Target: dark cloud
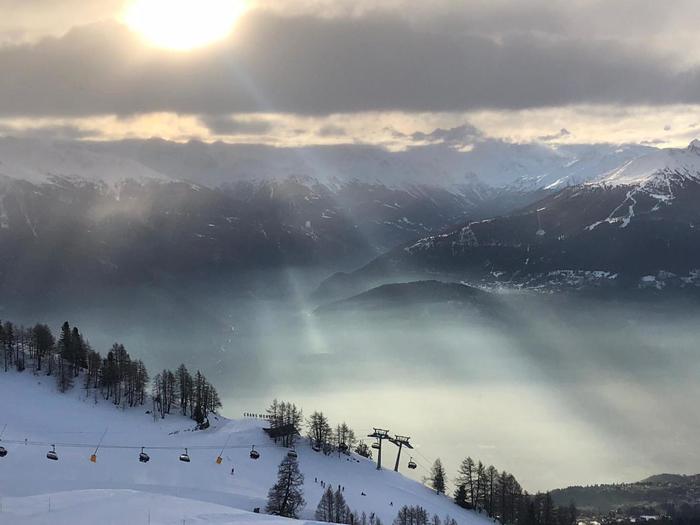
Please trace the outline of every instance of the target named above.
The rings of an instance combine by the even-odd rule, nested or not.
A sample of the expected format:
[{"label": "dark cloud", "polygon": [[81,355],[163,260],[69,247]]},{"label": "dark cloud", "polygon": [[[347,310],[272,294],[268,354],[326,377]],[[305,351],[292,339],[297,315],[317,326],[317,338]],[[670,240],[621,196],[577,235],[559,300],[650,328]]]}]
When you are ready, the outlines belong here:
[{"label": "dark cloud", "polygon": [[0,135],[27,138],[64,139],[75,140],[79,139],[94,138],[102,136],[102,131],[95,129],[82,128],[72,125],[49,125],[33,127],[18,127],[4,124],[0,124]]},{"label": "dark cloud", "polygon": [[269,132],[272,128],[271,122],[260,120],[241,120],[228,116],[206,115],[199,118],[203,125],[208,128],[210,132],[216,135],[250,135],[263,134]]},{"label": "dark cloud", "polygon": [[483,137],[482,132],[470,124],[465,124],[460,126],[448,129],[438,128],[429,133],[420,132],[416,132],[411,135],[412,140],[421,142],[442,143],[453,145],[462,145],[471,143]]},{"label": "dark cloud", "polygon": [[544,141],[550,141],[560,139],[565,137],[571,135],[571,132],[565,128],[561,128],[559,132],[547,135],[539,136],[537,140]]},{"label": "dark cloud", "polygon": [[666,57],[635,46],[626,47],[614,41],[579,38],[551,38],[530,34],[507,35],[497,39],[453,30],[429,30],[384,14],[361,18],[318,18],[310,16],[287,17],[254,11],[239,22],[236,33],[225,43],[196,52],[180,54],[146,49],[138,38],[116,23],[103,23],[73,30],[61,38],[46,39],[34,45],[0,46],[0,116],[80,116],[102,114],[127,115],[161,110],[189,114],[224,114],[258,112],[284,112],[315,115],[378,110],[421,111],[464,111],[485,108],[515,109],[585,103],[636,104],[700,103],[700,80],[696,69],[677,72],[677,65],[669,63]]},{"label": "dark cloud", "polygon": [[348,135],[345,129],[339,126],[331,124],[329,124],[321,127],[318,131],[318,135],[322,137],[342,137]]}]

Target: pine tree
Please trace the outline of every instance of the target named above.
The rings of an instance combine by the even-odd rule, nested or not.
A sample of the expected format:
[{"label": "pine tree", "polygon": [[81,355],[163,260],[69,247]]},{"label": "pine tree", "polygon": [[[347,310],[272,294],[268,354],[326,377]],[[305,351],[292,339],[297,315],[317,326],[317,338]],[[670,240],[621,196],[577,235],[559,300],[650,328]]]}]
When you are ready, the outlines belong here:
[{"label": "pine tree", "polygon": [[454,503],[463,508],[469,508],[468,496],[467,495],[466,485],[462,483],[463,484],[459,484],[455,490],[454,497]]},{"label": "pine tree", "polygon": [[321,412],[316,411],[311,414],[307,421],[308,436],[314,447],[325,451],[330,442],[332,435],[332,430],[325,415]]},{"label": "pine tree", "polygon": [[486,470],[487,483],[486,494],[486,508],[489,516],[493,517],[496,513],[496,493],[498,477],[498,470],[491,464]]},{"label": "pine tree", "polygon": [[355,452],[359,455],[368,459],[372,459],[372,449],[362,440],[360,440],[355,448]]},{"label": "pine tree", "polygon": [[334,493],[334,517],[333,522],[335,523],[346,524],[350,523],[351,519],[352,512],[347,505],[344,497],[339,486]]},{"label": "pine tree", "polygon": [[435,460],[435,461],[432,467],[429,479],[431,487],[439,494],[445,492],[446,486],[446,472],[439,458]]},{"label": "pine tree", "polygon": [[466,491],[466,500],[469,505],[469,508],[474,508],[475,504],[475,463],[471,457],[467,457],[461,464],[458,471],[458,476],[456,481],[458,486],[463,485]]},{"label": "pine tree", "polygon": [[69,324],[66,320],[61,328],[60,334],[57,345],[57,349],[60,357],[72,364],[73,359],[72,332]]},{"label": "pine tree", "polygon": [[419,506],[403,506],[394,520],[392,525],[428,525],[429,520],[428,518],[427,511],[423,508]]},{"label": "pine tree", "polygon": [[315,520],[325,522],[332,522],[334,515],[334,494],[332,489],[329,485],[323,494],[315,512]]},{"label": "pine tree", "polygon": [[303,475],[299,470],[296,458],[287,457],[281,463],[278,470],[278,477],[277,481],[270,490],[268,494],[268,500],[266,509],[268,513],[285,517],[294,518],[298,518],[298,512],[305,504],[302,487],[304,479]]},{"label": "pine tree", "polygon": [[474,491],[473,504],[474,508],[483,508],[485,505],[485,490],[487,482],[486,475],[486,471],[485,467],[481,461],[478,462],[475,472]]},{"label": "pine tree", "polygon": [[37,364],[36,370],[40,371],[42,368],[42,358],[43,358],[53,351],[55,344],[55,339],[49,327],[45,324],[36,324],[32,330],[32,335],[35,348],[35,352]]}]

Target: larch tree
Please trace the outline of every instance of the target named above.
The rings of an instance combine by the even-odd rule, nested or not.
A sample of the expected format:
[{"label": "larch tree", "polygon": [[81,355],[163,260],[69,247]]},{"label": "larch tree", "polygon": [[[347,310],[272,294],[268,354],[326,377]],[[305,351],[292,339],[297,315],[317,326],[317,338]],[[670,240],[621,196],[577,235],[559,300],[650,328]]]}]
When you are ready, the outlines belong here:
[{"label": "larch tree", "polygon": [[299,510],[301,510],[305,504],[303,493],[303,488],[304,476],[299,470],[298,463],[296,458],[286,456],[279,466],[277,481],[269,491],[266,509],[268,513],[275,515],[291,518],[297,518]]},{"label": "larch tree", "polygon": [[444,468],[440,459],[438,457],[435,461],[432,466],[429,479],[430,485],[438,494],[445,493],[447,476]]}]

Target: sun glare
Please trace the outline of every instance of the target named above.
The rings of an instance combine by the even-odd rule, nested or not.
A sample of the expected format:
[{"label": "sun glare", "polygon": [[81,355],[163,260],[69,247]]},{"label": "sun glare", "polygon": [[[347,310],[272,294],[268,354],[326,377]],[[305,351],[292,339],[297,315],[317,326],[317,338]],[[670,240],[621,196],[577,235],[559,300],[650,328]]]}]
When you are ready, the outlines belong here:
[{"label": "sun glare", "polygon": [[244,0],[134,0],[126,9],[124,20],[129,27],[140,34],[153,45],[164,48],[181,51],[202,47],[224,38],[231,32],[236,21],[245,9]]}]

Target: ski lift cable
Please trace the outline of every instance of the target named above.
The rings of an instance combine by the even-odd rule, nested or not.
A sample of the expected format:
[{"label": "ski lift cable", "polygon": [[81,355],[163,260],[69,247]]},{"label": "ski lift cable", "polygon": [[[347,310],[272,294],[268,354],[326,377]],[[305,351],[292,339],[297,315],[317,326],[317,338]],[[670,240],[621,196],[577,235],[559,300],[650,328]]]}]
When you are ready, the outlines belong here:
[{"label": "ski lift cable", "polygon": [[231,438],[232,434],[229,434],[224,445],[221,449],[219,456],[222,456]]},{"label": "ski lift cable", "polygon": [[[92,448],[96,445],[89,443],[57,442],[31,441],[29,440],[4,440],[4,443],[11,444],[31,446],[53,446],[67,448]],[[181,450],[185,447],[174,445],[132,445],[110,444],[100,444],[98,448],[105,449],[138,450],[145,448],[152,450]],[[229,449],[248,449],[251,445],[224,445],[223,447],[219,445],[196,445],[186,447],[191,450],[221,450],[223,452]],[[256,445],[256,448],[280,448],[276,445],[272,444],[270,445]]]},{"label": "ski lift cable", "polygon": [[93,455],[96,455],[108,431],[108,427],[106,427],[93,453]]}]

